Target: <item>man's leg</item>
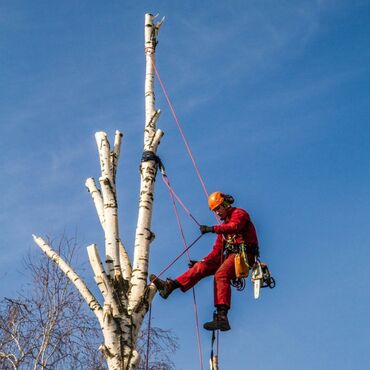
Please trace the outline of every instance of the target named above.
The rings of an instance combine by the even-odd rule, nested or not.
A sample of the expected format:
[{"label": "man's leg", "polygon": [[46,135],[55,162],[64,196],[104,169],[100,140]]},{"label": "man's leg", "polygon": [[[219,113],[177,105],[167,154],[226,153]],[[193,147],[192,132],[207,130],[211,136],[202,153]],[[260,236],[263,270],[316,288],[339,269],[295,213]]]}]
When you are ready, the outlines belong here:
[{"label": "man's leg", "polygon": [[231,304],[231,288],[230,281],[236,278],[235,271],[235,254],[230,254],[224,261],[215,273],[214,278],[214,303],[216,307],[220,305],[226,306],[226,307],[230,308]]},{"label": "man's leg", "polygon": [[207,330],[218,330],[225,331],[230,330],[230,326],[228,321],[227,314],[231,304],[231,291],[230,280],[234,279],[236,278],[235,271],[235,254],[232,254],[227,257],[223,263],[216,272],[214,278],[214,300],[217,310],[213,320],[204,324],[204,328]]},{"label": "man's leg", "polygon": [[190,268],[183,274],[176,278],[176,280],[180,285],[180,289],[184,292],[190,289],[195,285],[202,279],[207,276],[213,275],[219,266],[219,264],[212,260],[202,261],[202,260],[197,262],[194,266]]},{"label": "man's leg", "polygon": [[162,298],[167,299],[168,297],[175,289],[180,288],[184,292],[191,288],[203,278],[207,276],[211,275],[217,270],[218,266],[217,261],[208,260],[206,261],[201,261],[197,262],[194,266],[190,268],[183,274],[174,280],[170,279],[162,280],[156,276],[152,274],[149,278],[151,281],[157,288]]}]

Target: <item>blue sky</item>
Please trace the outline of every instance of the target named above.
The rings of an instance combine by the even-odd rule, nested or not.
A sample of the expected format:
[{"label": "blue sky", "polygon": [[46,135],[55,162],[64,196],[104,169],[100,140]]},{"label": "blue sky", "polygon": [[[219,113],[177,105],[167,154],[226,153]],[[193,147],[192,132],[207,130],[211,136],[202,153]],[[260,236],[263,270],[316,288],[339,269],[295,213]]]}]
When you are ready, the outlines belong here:
[{"label": "blue sky", "polygon": [[[263,292],[260,301],[253,301],[250,281],[244,293],[233,292],[233,306],[230,316],[232,331],[222,334],[220,341],[220,368],[239,370],[253,369],[294,370],[350,370],[368,368],[370,361],[369,311],[370,180],[369,71],[370,3],[366,1],[211,1],[195,2],[141,1],[139,5],[129,1],[4,1],[0,2],[0,87],[1,173],[0,296],[10,296],[25,283],[20,261],[28,252],[39,253],[31,238],[32,233],[58,238],[64,233],[78,238],[82,262],[87,260],[85,246],[94,242],[103,245],[103,238],[93,206],[84,186],[85,178],[99,175],[94,133],[103,129],[113,138],[115,129],[123,130],[124,136],[118,179],[121,235],[131,254],[136,222],[139,179],[138,166],[141,154],[144,113],[143,85],[144,81],[143,27],[145,11],[166,16],[157,51],[158,67],[210,192],[219,190],[233,194],[237,204],[249,211],[258,231],[263,260],[267,261],[277,280],[277,289]],[[165,133],[159,151],[175,190],[201,222],[211,224],[214,220],[163,96],[157,84],[157,107],[163,111],[158,125]],[[156,298],[153,311],[155,325],[173,329],[179,338],[181,347],[174,359],[177,369],[188,370],[198,368],[191,294],[176,293],[167,301]],[[168,192],[158,178],[152,226],[157,237],[152,246],[151,272],[159,271],[183,250]],[[197,288],[200,322],[208,321],[212,315],[212,279],[206,279]],[[207,254],[213,244],[213,236],[207,234],[192,251],[192,258],[198,259]],[[183,213],[187,240],[192,241],[199,232]],[[201,335],[206,369],[210,345],[210,335],[202,330]],[[174,278],[186,268],[185,260],[177,263],[168,274]],[[91,273],[87,265],[83,275],[91,284]]]}]

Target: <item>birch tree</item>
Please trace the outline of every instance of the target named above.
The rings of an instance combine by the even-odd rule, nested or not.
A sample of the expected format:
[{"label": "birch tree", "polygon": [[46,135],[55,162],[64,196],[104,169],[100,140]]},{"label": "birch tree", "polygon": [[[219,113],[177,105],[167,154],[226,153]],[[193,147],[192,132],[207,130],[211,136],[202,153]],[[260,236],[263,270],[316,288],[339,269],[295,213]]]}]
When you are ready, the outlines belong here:
[{"label": "birch tree", "polygon": [[[91,320],[91,314],[87,308],[83,299],[70,281],[53,261],[42,256],[32,254],[25,259],[22,271],[31,281],[19,291],[6,298],[0,300],[0,370],[65,370],[69,369],[78,370],[107,370],[106,362],[100,352],[96,349],[100,339],[100,332],[99,325]],[[178,348],[176,336],[170,331],[152,325],[148,331],[148,320],[142,327],[138,337],[137,348],[142,358],[137,370],[170,370],[174,368],[171,359],[172,355]],[[52,241],[53,248],[68,261],[68,264],[76,263],[77,244],[75,239],[69,239],[63,237],[58,241]],[[150,344],[148,357],[147,346],[148,340]]]},{"label": "birch tree", "polygon": [[88,256],[94,274],[94,278],[101,294],[101,300],[95,297],[85,283],[66,261],[40,236],[33,236],[35,242],[49,258],[53,260],[63,272],[73,283],[97,318],[103,335],[104,341],[99,349],[103,354],[110,370],[129,370],[137,369],[140,357],[137,348],[139,331],[156,291],[154,284],[147,284],[150,244],[154,238],[151,226],[155,179],[158,168],[158,158],[156,154],[163,132],[157,128],[157,122],[161,112],[155,108],[154,79],[154,66],[158,32],[162,22],[155,23],[153,15],[145,14],[145,49],[146,65],[145,88],[145,116],[143,157],[140,167],[141,180],[140,184],[138,217],[136,229],[133,260],[131,264],[126,248],[121,240],[119,232],[116,178],[122,138],[122,132],[116,131],[113,147],[109,142],[106,133],[98,132],[95,136],[99,154],[101,175],[97,183],[93,178],[87,179],[86,186],[93,200],[105,237],[105,263],[103,263],[98,247],[95,243],[87,247]]}]

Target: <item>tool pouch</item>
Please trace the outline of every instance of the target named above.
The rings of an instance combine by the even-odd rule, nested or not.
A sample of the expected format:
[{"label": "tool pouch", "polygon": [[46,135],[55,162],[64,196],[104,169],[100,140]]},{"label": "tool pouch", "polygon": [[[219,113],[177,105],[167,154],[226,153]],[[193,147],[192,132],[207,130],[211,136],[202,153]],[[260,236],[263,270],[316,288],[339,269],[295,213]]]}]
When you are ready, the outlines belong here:
[{"label": "tool pouch", "polygon": [[235,269],[236,277],[237,279],[244,278],[248,277],[249,271],[249,267],[246,261],[246,256],[244,250],[241,251],[241,252],[235,255]]}]

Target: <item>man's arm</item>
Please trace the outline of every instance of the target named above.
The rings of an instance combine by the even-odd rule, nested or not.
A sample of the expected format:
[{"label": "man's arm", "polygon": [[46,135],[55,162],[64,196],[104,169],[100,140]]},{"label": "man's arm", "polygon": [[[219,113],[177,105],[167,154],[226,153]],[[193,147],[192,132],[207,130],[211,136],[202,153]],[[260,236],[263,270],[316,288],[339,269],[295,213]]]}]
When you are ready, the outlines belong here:
[{"label": "man's arm", "polygon": [[213,229],[215,233],[220,234],[237,234],[241,232],[250,221],[250,218],[248,213],[242,209],[237,208],[239,209],[235,209],[228,223],[213,226]]}]

